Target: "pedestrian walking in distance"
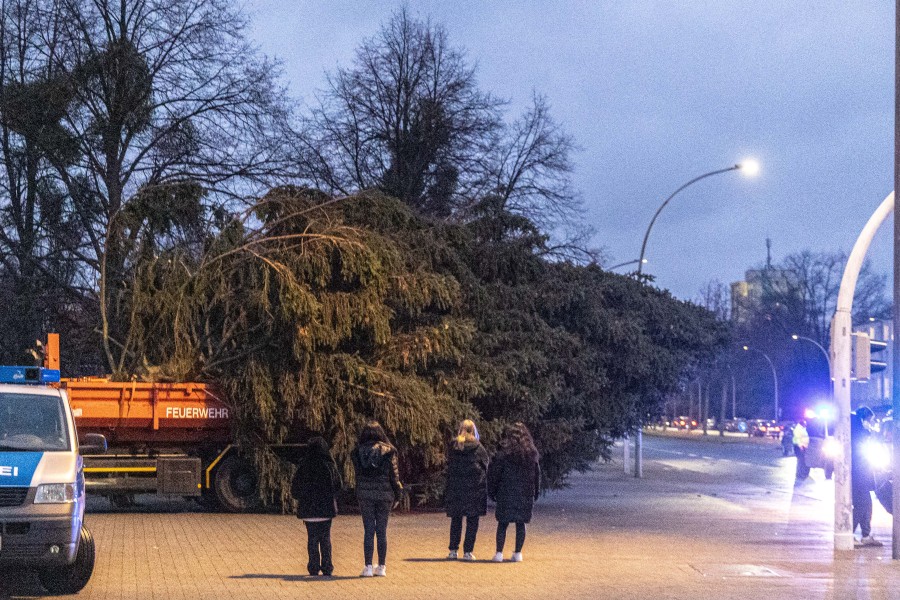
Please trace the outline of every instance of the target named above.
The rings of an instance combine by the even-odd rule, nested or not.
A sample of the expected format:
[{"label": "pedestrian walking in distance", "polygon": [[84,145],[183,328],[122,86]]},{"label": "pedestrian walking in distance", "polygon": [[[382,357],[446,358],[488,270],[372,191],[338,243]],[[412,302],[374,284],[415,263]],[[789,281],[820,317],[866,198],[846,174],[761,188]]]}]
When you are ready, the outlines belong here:
[{"label": "pedestrian walking in distance", "polygon": [[874,412],[866,406],[862,406],[850,415],[851,435],[851,479],[853,531],[860,527],[861,538],[855,541],[855,547],[873,546],[878,548],[884,544],[871,535],[871,523],[873,506],[871,493],[875,488],[874,468],[868,458],[865,445],[872,439],[870,432],[874,427]]},{"label": "pedestrian walking in distance", "polygon": [[[402,497],[402,486],[399,475],[397,450],[389,441],[383,427],[376,421],[369,421],[362,430],[359,436],[357,448],[351,453],[356,479],[356,493],[364,525],[364,568],[360,577],[386,576],[387,536],[388,519],[392,508],[398,504]],[[376,537],[377,539],[378,565],[373,568],[373,556]]]},{"label": "pedestrian walking in distance", "polygon": [[526,534],[526,525],[532,518],[533,503],[539,497],[541,477],[538,452],[528,429],[523,423],[517,423],[505,429],[498,451],[491,461],[488,473],[488,495],[496,504],[495,515],[498,523],[496,537],[496,553],[492,561],[502,562],[507,530],[510,523],[515,523],[516,535],[515,550],[511,557],[512,562],[519,562],[523,561],[522,552]]},{"label": "pedestrian walking in distance", "polygon": [[341,491],[341,479],[336,465],[329,451],[328,443],[321,437],[314,437],[309,440],[306,452],[300,457],[295,475],[292,481],[291,492],[298,505],[297,516],[304,521],[307,530],[308,542],[308,571],[311,576],[317,576],[320,572],[325,576],[331,576],[333,572],[331,533],[332,520],[337,514],[336,496]]},{"label": "pedestrian walking in distance", "polygon": [[796,469],[795,482],[801,482],[809,476],[810,469],[806,464],[805,455],[810,443],[810,439],[805,420],[800,420],[794,427],[792,431],[792,440],[793,450],[797,460]]},{"label": "pedestrian walking in distance", "polygon": [[451,518],[449,550],[448,559],[457,559],[464,518],[466,522],[465,539],[463,545],[463,560],[475,561],[473,552],[479,525],[479,518],[487,514],[487,473],[489,461],[488,453],[481,444],[477,428],[474,422],[468,419],[461,422],[458,433],[449,450],[446,479],[445,500],[446,515]]}]

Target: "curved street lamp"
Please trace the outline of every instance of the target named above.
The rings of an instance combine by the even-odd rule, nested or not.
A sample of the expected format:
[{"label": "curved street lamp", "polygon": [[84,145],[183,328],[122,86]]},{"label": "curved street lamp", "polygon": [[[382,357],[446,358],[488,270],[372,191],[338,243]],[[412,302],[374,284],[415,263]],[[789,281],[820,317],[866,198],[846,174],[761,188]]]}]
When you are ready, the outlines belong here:
[{"label": "curved street lamp", "polygon": [[758,173],[760,168],[758,162],[754,160],[746,160],[741,163],[739,163],[727,168],[715,170],[698,176],[684,184],[673,192],[659,207],[652,218],[644,236],[638,261],[637,275],[641,275],[643,264],[646,262],[644,258],[646,247],[650,233],[655,222],[661,212],[670,201],[680,192],[691,185],[705,178],[715,175],[732,171],[739,170],[743,171],[748,176],[754,176]]},{"label": "curved street lamp", "polygon": [[744,345],[742,350],[757,352],[768,362],[772,372],[774,383],[774,397],[775,417],[775,421],[779,421],[779,408],[778,385],[777,375],[774,364],[767,354],[766,354],[760,350]]},{"label": "curved street lamp", "polygon": [[646,263],[647,259],[638,260],[640,259],[636,259],[634,260],[628,261],[621,263],[605,268],[605,270],[609,271],[626,266],[640,262]]},{"label": "curved street lamp", "polygon": [[828,369],[828,382],[829,388],[831,388],[832,374],[831,360],[829,355],[823,346],[813,339],[808,337],[792,333],[791,338],[796,341],[801,340],[807,341],[813,344],[821,351],[825,358]]}]

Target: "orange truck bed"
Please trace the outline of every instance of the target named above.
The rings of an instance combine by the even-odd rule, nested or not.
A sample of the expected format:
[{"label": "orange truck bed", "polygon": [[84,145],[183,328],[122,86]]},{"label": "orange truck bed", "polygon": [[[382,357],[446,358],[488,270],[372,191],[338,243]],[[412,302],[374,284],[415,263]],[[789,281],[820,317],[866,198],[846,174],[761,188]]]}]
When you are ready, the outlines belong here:
[{"label": "orange truck bed", "polygon": [[208,385],[199,383],[163,383],[117,382],[96,378],[82,379],[63,379],[60,385],[67,392],[79,432],[104,434],[112,447],[123,445],[166,445],[216,443],[228,441],[230,437],[230,409]]}]

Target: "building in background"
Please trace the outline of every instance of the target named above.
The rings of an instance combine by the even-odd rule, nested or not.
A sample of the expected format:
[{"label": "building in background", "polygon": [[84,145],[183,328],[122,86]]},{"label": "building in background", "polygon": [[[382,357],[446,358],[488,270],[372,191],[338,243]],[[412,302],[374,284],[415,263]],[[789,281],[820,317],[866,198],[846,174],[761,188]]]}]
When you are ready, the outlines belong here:
[{"label": "building in background", "polygon": [[745,272],[745,280],[731,283],[731,317],[733,322],[743,324],[752,320],[755,315],[762,311],[764,299],[794,297],[798,289],[796,273],[790,270],[778,269],[769,266],[762,269],[752,269]]}]

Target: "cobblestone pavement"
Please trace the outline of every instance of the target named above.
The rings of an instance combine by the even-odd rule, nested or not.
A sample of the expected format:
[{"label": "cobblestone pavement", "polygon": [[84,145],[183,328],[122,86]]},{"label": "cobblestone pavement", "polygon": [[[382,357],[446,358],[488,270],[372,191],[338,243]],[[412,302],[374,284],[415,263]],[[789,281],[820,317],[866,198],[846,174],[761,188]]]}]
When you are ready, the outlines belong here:
[{"label": "cobblestone pavement", "polygon": [[[784,596],[806,598],[900,598],[900,570],[891,563],[889,546],[836,559],[832,554],[827,482],[813,480],[799,489],[775,477],[768,489],[734,479],[735,468],[710,458],[703,469],[690,461],[646,460],[644,480],[624,475],[621,461],[599,466],[593,472],[573,478],[571,487],[541,499],[529,530],[522,563],[491,563],[495,522],[490,514],[483,522],[476,548],[477,563],[445,562],[449,520],[441,514],[395,514],[390,522],[387,578],[360,579],[362,526],[358,515],[340,515],[334,524],[335,578],[304,578],[306,557],[304,524],[292,516],[210,514],[183,503],[157,503],[140,511],[106,512],[99,505],[86,519],[98,543],[97,565],[92,581],[78,597],[93,599],[345,598],[438,599],[615,598],[735,598]],[[0,597],[32,597],[42,592],[34,576],[26,573],[0,573]],[[876,534],[889,541],[889,525],[876,521]]]}]

